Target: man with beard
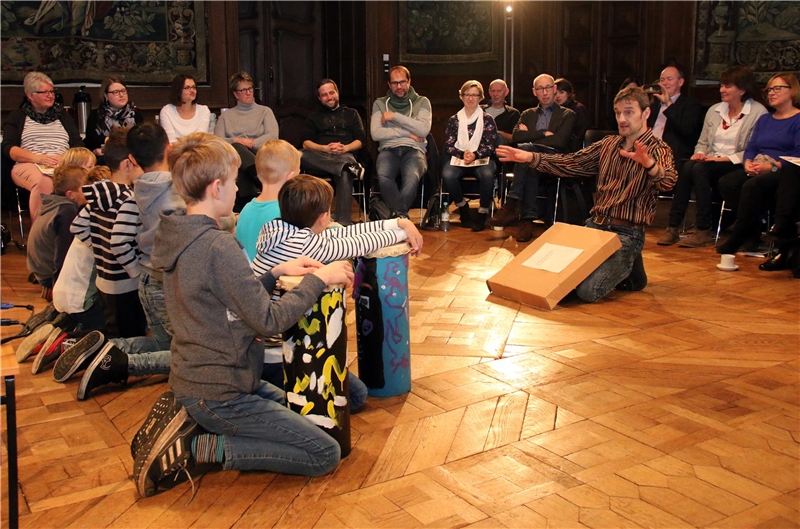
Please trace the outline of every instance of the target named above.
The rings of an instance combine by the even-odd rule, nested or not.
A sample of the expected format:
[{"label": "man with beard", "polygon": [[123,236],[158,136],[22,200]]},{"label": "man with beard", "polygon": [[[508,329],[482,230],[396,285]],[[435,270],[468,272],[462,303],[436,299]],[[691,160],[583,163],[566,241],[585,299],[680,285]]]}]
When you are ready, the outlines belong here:
[{"label": "man with beard", "polygon": [[665,142],[656,138],[646,124],[650,113],[648,97],[640,87],[622,89],[614,99],[614,108],[620,136],[608,136],[574,154],[543,154],[525,151],[506,146],[499,146],[496,152],[501,161],[523,163],[560,177],[586,177],[598,175],[596,203],[591,211],[592,217],[586,221],[586,227],[615,232],[623,245],[575,288],[577,296],[586,302],[594,302],[615,289],[623,291],[638,291],[645,288],[647,279],[641,254],[645,238],[644,228],[655,219],[658,192],[670,190],[677,179],[672,152]]},{"label": "man with beard", "polygon": [[354,178],[363,178],[364,169],[357,162],[356,155],[366,140],[366,136],[361,118],[356,110],[340,105],[338,87],[334,81],[326,78],[321,80],[317,88],[321,106],[308,117],[304,137],[301,165],[304,171],[321,172],[332,176],[335,186],[334,219],[339,223],[346,226],[351,224],[351,206],[352,198],[351,191]]},{"label": "man with beard", "polygon": [[[407,218],[409,209],[414,201],[419,183],[427,168],[426,157],[426,139],[431,127],[432,114],[430,102],[426,97],[419,96],[411,85],[410,71],[402,66],[394,66],[389,73],[389,91],[385,97],[377,99],[373,105],[371,119],[371,134],[374,141],[378,142],[379,154],[376,163],[379,190],[385,203],[394,216]],[[397,184],[398,175],[400,176],[400,188]]]}]

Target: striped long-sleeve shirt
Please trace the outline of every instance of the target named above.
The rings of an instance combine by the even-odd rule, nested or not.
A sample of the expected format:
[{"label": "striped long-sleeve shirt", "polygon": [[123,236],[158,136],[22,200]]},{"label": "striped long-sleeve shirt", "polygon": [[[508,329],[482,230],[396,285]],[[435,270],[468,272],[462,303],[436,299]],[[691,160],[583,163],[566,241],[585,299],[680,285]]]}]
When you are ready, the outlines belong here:
[{"label": "striped long-sleeve shirt", "polygon": [[108,180],[103,180],[82,188],[88,202],[87,206],[79,212],[72,224],[71,231],[76,237],[92,249],[97,270],[96,287],[102,292],[108,294],[120,294],[133,291],[138,289],[140,268],[136,234],[140,222],[131,187]]},{"label": "striped long-sleeve shirt", "polygon": [[655,217],[659,191],[668,191],[673,187],[677,179],[677,172],[674,167],[673,153],[667,144],[653,135],[649,128],[637,141],[643,143],[648,153],[659,164],[659,173],[655,176],[649,176],[642,165],[618,154],[626,139],[620,136],[608,136],[575,153],[569,154],[545,154],[535,157],[530,167],[561,177],[597,177],[597,192],[592,215],[622,219],[633,223],[650,225]]},{"label": "striped long-sleeve shirt", "polygon": [[299,228],[276,218],[262,227],[256,247],[258,253],[252,263],[255,275],[262,275],[281,263],[303,256],[307,256],[324,263],[367,255],[381,248],[404,241],[407,237],[405,231],[397,226],[397,219],[354,224],[350,226],[325,230],[320,234],[316,234],[309,228]]}]

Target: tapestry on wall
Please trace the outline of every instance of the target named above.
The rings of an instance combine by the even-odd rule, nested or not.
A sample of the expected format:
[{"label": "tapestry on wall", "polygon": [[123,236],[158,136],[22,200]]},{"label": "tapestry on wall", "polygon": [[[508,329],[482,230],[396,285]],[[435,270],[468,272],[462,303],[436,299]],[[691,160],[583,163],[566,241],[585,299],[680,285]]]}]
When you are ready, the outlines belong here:
[{"label": "tapestry on wall", "polygon": [[800,3],[789,1],[746,1],[740,2],[718,1],[702,1],[698,3],[696,32],[695,79],[717,81],[721,72],[728,67],[736,65],[746,66],[754,71],[760,83],[765,83],[774,73],[800,70]]},{"label": "tapestry on wall", "polygon": [[79,81],[99,81],[107,75],[117,75],[129,82],[169,83],[177,72],[187,73],[199,82],[207,81],[206,20],[204,2],[191,0],[175,1],[71,1],[45,0],[41,1],[0,1],[0,21],[2,25],[2,82],[21,82],[28,71],[43,71],[56,82]]},{"label": "tapestry on wall", "polygon": [[412,1],[400,3],[400,61],[406,63],[436,63],[473,62],[497,60],[499,56],[500,16],[502,6],[498,2],[482,1],[469,2],[449,1]]}]

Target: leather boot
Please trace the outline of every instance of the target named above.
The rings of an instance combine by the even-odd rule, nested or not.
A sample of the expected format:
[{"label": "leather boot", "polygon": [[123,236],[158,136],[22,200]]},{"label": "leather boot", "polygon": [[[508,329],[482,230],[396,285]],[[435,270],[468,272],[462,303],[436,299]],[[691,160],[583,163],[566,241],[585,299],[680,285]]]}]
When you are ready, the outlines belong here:
[{"label": "leather boot", "polygon": [[487,214],[478,212],[473,220],[472,231],[474,232],[478,232],[482,231],[486,228]]},{"label": "leather boot", "polygon": [[660,245],[671,245],[680,242],[680,238],[677,227],[668,227],[662,236],[658,239],[657,244]]},{"label": "leather boot", "polygon": [[494,214],[496,215],[487,221],[487,225],[493,228],[496,227],[504,227],[516,222],[519,218],[518,210],[520,205],[519,200],[509,197],[503,207]]},{"label": "leather boot", "polygon": [[710,229],[701,230],[699,228],[692,236],[680,242],[679,246],[687,248],[696,248],[709,246],[714,244],[714,235]]}]

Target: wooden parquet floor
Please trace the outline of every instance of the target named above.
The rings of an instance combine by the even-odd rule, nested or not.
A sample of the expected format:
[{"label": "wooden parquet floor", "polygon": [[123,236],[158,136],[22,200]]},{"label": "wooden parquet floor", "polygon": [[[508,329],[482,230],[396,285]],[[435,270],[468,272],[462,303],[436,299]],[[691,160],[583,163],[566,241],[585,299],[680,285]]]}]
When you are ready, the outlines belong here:
[{"label": "wooden parquet floor", "polygon": [[[490,296],[484,281],[523,248],[513,240],[514,229],[476,234],[454,226],[450,233],[426,232],[424,254],[410,263],[410,289],[413,390],[405,396],[383,399],[370,398],[365,410],[351,418],[353,451],[332,474],[315,479],[258,472],[217,471],[201,476],[193,502],[188,483],[149,499],[139,498],[131,480],[130,441],[154,400],[166,388],[166,377],[133,378],[124,392],[119,386],[95,391],[89,401],[76,402],[77,378],[58,385],[48,373],[32,377],[26,363],[18,380],[18,400],[21,528],[238,528],[255,527],[327,528],[428,527],[509,528],[551,527],[634,528],[722,527],[729,528],[788,528],[800,526],[800,283],[787,273],[758,272],[759,259],[739,257],[740,272],[718,272],[714,248],[692,250],[654,245],[663,228],[649,229],[644,255],[650,285],[640,293],[615,293],[593,305],[570,300],[549,313]],[[26,282],[24,254],[12,248],[2,258],[2,301],[43,305],[36,288]],[[3,489],[6,484],[6,430],[3,426]],[[352,331],[349,356],[356,356]]]}]

